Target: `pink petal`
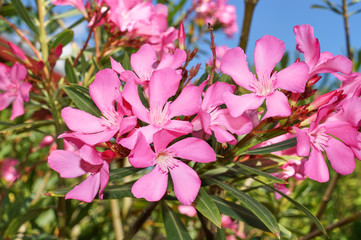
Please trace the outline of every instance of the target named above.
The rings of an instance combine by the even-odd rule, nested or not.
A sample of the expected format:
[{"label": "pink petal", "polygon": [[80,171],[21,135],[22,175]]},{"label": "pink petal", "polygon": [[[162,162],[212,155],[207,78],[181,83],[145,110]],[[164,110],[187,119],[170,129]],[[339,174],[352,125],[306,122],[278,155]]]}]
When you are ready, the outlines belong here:
[{"label": "pink petal", "polygon": [[305,86],[308,80],[308,75],[309,69],[307,65],[303,62],[297,62],[295,63],[294,63],[288,67],[277,73],[277,78],[275,86],[275,88],[279,88],[296,93],[303,93],[305,89]]},{"label": "pink petal", "polygon": [[202,91],[199,87],[191,85],[186,87],[182,90],[180,94],[175,101],[172,102],[169,107],[170,111],[169,114],[169,118],[172,118],[176,116],[190,116],[197,113],[200,109],[201,105],[201,97]]},{"label": "pink petal", "polygon": [[277,116],[284,117],[290,116],[291,112],[287,97],[281,92],[280,91],[276,91],[272,94],[271,94],[266,97],[266,101],[267,111],[263,119],[265,119],[269,117],[273,117]]},{"label": "pink petal", "polygon": [[296,131],[297,145],[297,154],[300,156],[308,156],[310,152],[311,142],[310,143],[310,138],[306,129],[300,129],[296,127],[294,127],[292,128]]},{"label": "pink petal", "polygon": [[138,85],[136,84],[135,83],[133,79],[128,79],[128,80],[122,92],[124,98],[132,107],[133,114],[138,118],[144,122],[150,123],[149,111],[145,108],[140,99],[138,92]]},{"label": "pink petal", "polygon": [[119,74],[120,74],[126,70],[123,68],[121,64],[116,61],[111,57],[110,58],[111,66],[113,70]]},{"label": "pink petal", "polygon": [[66,107],[61,111],[61,115],[70,130],[85,133],[93,133],[102,131],[106,129],[106,127],[101,124],[101,120],[98,118],[88,113],[81,110],[72,108],[70,107]]},{"label": "pink petal", "polygon": [[99,195],[99,199],[103,199],[103,191],[108,184],[109,180],[109,166],[107,162],[104,162],[103,166],[100,171],[100,186]]},{"label": "pink petal", "polygon": [[210,135],[212,134],[210,130],[211,119],[211,115],[207,112],[203,110],[201,110],[198,114],[199,117],[201,121],[202,127],[203,125],[203,129],[206,133]]},{"label": "pink petal", "polygon": [[20,48],[16,45],[9,41],[8,44],[12,53],[20,59],[20,60],[25,61],[27,58],[25,54],[24,53],[21,48]]},{"label": "pink petal", "polygon": [[89,93],[94,102],[102,113],[108,111],[114,110],[114,101],[120,93],[119,86],[120,88],[120,83],[119,79],[117,75],[113,70],[109,69],[100,70],[96,75],[94,81],[89,87]]},{"label": "pink petal", "polygon": [[234,145],[238,142],[237,141],[235,137],[226,130],[222,128],[217,126],[218,125],[213,125],[209,128],[213,131],[216,138],[219,143],[228,143]]},{"label": "pink petal", "polygon": [[157,67],[157,69],[160,69],[168,67],[174,69],[181,67],[186,60],[187,56],[185,51],[180,49],[176,49],[174,53],[175,54],[169,53],[163,57],[163,58]]},{"label": "pink petal", "polygon": [[11,76],[13,82],[19,82],[25,79],[27,74],[27,69],[22,65],[16,62],[11,68],[10,72]]},{"label": "pink petal", "polygon": [[146,140],[142,133],[138,132],[136,141],[134,147],[131,152],[129,156],[129,161],[132,166],[136,168],[146,168],[154,165],[153,159],[154,160],[156,156],[156,155],[152,150]]},{"label": "pink petal", "polygon": [[86,202],[92,202],[97,194],[99,190],[100,182],[100,174],[98,173],[96,174],[92,174],[87,177],[88,178],[78,185],[74,187],[74,189],[69,192],[65,195],[65,199],[74,199]]},{"label": "pink petal", "polygon": [[150,108],[152,108],[158,105],[163,106],[170,97],[176,94],[181,78],[182,78],[181,75],[177,74],[175,70],[169,68],[165,68],[165,69],[158,70],[154,72],[151,78],[149,85],[149,90]]},{"label": "pink petal", "polygon": [[128,117],[124,117],[121,122],[119,128],[120,126],[118,135],[120,136],[130,131],[136,126],[137,122],[137,118],[135,116],[132,116]]},{"label": "pink petal", "polygon": [[175,138],[182,136],[179,133],[166,130],[161,130],[154,134],[154,148],[156,153],[157,153],[162,150],[166,149],[170,142],[171,143]]},{"label": "pink petal", "polygon": [[253,128],[252,122],[251,122],[249,118],[242,115],[236,118],[232,117],[229,112],[228,109],[222,109],[218,111],[222,112],[218,116],[212,123],[212,125],[217,125],[221,126],[225,128],[232,133],[234,133],[238,135],[241,135],[249,133]]},{"label": "pink petal", "polygon": [[149,173],[145,175],[136,181],[132,187],[131,191],[136,198],[144,198],[148,201],[159,201],[164,195],[166,191],[168,183],[168,173],[163,172],[159,167],[157,164],[156,167]]},{"label": "pink petal", "polygon": [[253,74],[253,73],[250,72],[248,68],[248,64],[246,60],[246,56],[244,52],[241,48],[237,47],[238,48],[234,48],[227,51],[221,60],[221,71],[226,74],[232,77],[233,80],[240,86],[248,90],[251,90],[249,86],[251,81],[251,80],[255,78]]},{"label": "pink petal", "polygon": [[235,95],[229,92],[225,92],[223,96],[226,105],[230,113],[233,117],[238,117],[242,115],[245,111],[253,109],[257,109],[258,107],[262,105],[262,104],[265,99],[265,97],[260,97],[253,93],[240,95]]},{"label": "pink petal", "polygon": [[258,77],[261,78],[264,76],[270,76],[274,68],[278,62],[282,59],[285,48],[284,42],[280,40],[275,37],[267,35],[256,41],[255,49],[254,54],[254,61],[257,74]]},{"label": "pink petal", "polygon": [[29,93],[32,87],[32,85],[31,84],[27,82],[24,82],[20,84],[20,93],[25,102],[28,102],[29,100]]},{"label": "pink petal", "polygon": [[14,101],[12,105],[12,114],[10,118],[10,120],[14,120],[15,118],[24,114],[24,101],[20,95],[16,96]]},{"label": "pink petal", "polygon": [[138,75],[142,82],[143,81],[149,81],[153,71],[155,68],[155,64],[157,64],[157,57],[155,52],[152,46],[148,44],[144,44],[138,51],[138,52],[131,55],[131,65],[136,74]]},{"label": "pink petal", "polygon": [[213,84],[212,84],[207,90],[204,96],[202,104],[202,109],[207,110],[207,107],[212,106],[218,106],[224,104],[223,96],[224,92],[228,92],[233,93],[235,89],[235,86],[229,84],[224,82],[217,82]]},{"label": "pink petal", "polygon": [[104,130],[104,131],[92,134],[82,133],[76,132],[72,133],[72,136],[77,138],[89,145],[93,146],[99,143],[109,141],[115,135],[118,130],[119,129],[111,129],[107,130]]},{"label": "pink petal", "polygon": [[170,169],[170,173],[172,178],[175,194],[180,203],[187,206],[191,205],[197,196],[201,185],[201,181],[196,172],[190,167],[184,163],[178,160],[178,166]]},{"label": "pink petal", "polygon": [[191,123],[187,121],[175,120],[170,120],[167,124],[163,126],[163,129],[167,129],[168,130],[177,132],[187,134],[192,132],[193,131],[193,127]]},{"label": "pink petal", "polygon": [[296,44],[296,49],[300,52],[304,54],[305,60],[311,70],[318,63],[320,56],[320,45],[318,39],[314,37],[314,31],[311,25],[306,24],[304,25],[298,25],[294,27],[294,31],[297,45]]},{"label": "pink petal", "polygon": [[80,156],[81,158],[87,162],[92,165],[102,165],[104,161],[103,160],[100,156],[97,150],[93,147],[86,145],[85,145],[79,150]]},{"label": "pink petal", "polygon": [[55,150],[50,153],[50,154],[48,158],[49,167],[59,173],[62,178],[74,178],[86,174],[86,172],[81,166],[81,157],[77,155],[72,152],[63,150]]},{"label": "pink petal", "polygon": [[311,179],[315,180],[319,182],[327,182],[329,179],[329,174],[327,165],[323,157],[322,152],[317,149],[313,147],[312,146],[311,151],[309,158],[305,163],[305,175],[307,176]]},{"label": "pink petal", "polygon": [[0,92],[0,111],[8,107],[10,104],[14,99],[14,97],[9,97],[7,93],[6,92],[2,92],[1,94]]},{"label": "pink petal", "polygon": [[324,146],[325,151],[333,169],[337,172],[343,175],[351,174],[354,171],[355,167],[355,157],[353,151],[343,143],[340,141],[333,138],[331,138],[328,142],[326,146]]},{"label": "pink petal", "polygon": [[2,63],[0,63],[0,90],[6,91],[8,87],[9,84],[11,84],[10,68],[6,65]]},{"label": "pink petal", "polygon": [[213,149],[204,140],[192,137],[191,137],[180,140],[169,147],[168,148],[168,149],[174,152],[176,157],[177,157],[198,162],[206,163],[209,162],[216,161],[216,155]]},{"label": "pink petal", "polygon": [[352,71],[352,61],[346,57],[341,55],[338,55],[331,58],[329,58],[320,63],[314,68],[310,74],[310,76],[320,73],[327,73],[340,72],[346,74],[350,74]]},{"label": "pink petal", "polygon": [[356,147],[358,146],[357,137],[357,129],[350,124],[346,122],[340,121],[337,121],[333,122],[327,122],[321,125],[325,127],[327,133],[333,136],[338,138],[347,145]]}]

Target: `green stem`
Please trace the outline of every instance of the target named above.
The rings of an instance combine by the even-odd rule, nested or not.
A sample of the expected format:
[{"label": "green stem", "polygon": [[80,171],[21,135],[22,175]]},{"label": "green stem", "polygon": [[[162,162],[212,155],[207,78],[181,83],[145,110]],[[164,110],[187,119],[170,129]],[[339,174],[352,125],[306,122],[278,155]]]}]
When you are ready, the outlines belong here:
[{"label": "green stem", "polygon": [[345,0],[343,0],[343,10],[342,14],[344,22],[345,34],[346,40],[346,44],[348,57],[352,62],[353,58],[353,54],[351,49],[350,40],[350,34],[349,29],[348,16],[347,5],[347,1]]},{"label": "green stem", "polygon": [[39,23],[39,39],[41,46],[43,58],[44,63],[45,62],[47,62],[48,56],[48,46],[46,37],[45,24],[44,22],[45,18],[45,6],[42,0],[37,0],[38,9]]},{"label": "green stem", "polygon": [[258,0],[244,0],[245,8],[243,23],[241,36],[240,38],[239,47],[240,47],[246,52],[247,45],[249,37],[250,28],[252,20],[255,7],[258,2]]}]

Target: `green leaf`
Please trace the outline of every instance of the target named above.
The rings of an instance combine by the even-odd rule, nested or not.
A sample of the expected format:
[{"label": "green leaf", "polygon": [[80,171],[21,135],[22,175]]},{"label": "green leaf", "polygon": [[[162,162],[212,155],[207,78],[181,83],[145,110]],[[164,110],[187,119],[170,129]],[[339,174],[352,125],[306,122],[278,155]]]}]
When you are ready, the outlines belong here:
[{"label": "green leaf", "polygon": [[245,193],[244,192],[224,183],[212,178],[208,178],[220,187],[235,197],[239,200],[261,220],[279,239],[280,237],[280,230],[276,220],[270,211],[256,200]]},{"label": "green leaf", "polygon": [[57,189],[49,191],[45,193],[44,194],[44,195],[54,197],[63,197],[71,190],[73,189],[71,188],[60,188],[62,189]]},{"label": "green leaf", "polygon": [[17,12],[12,4],[4,4],[0,9],[0,15],[2,15],[4,17],[8,17],[13,16],[17,14]]},{"label": "green leaf", "polygon": [[72,30],[66,29],[57,35],[53,37],[52,42],[50,46],[52,47],[50,48],[55,48],[60,44],[62,44],[63,48],[65,46],[72,41],[74,36],[74,32]]},{"label": "green leaf", "polygon": [[169,8],[170,10],[168,14],[167,21],[169,25],[172,24],[173,18],[175,15],[176,14],[182,9],[187,1],[186,0],[183,0],[179,1],[178,5],[175,6],[173,4],[175,3],[171,2],[171,3],[173,6],[169,6],[168,10]]},{"label": "green leaf", "polygon": [[267,173],[251,167],[238,163],[236,163],[237,166],[251,173],[259,175],[264,177],[272,181],[277,183],[284,184],[285,182],[284,180],[271,175]]},{"label": "green leaf", "polygon": [[17,234],[18,230],[22,224],[23,225],[26,222],[31,220],[37,217],[42,212],[48,210],[48,208],[35,208],[37,209],[26,210],[28,211],[24,214],[17,217],[13,219],[7,227],[4,233],[3,238],[6,239],[11,239]]},{"label": "green leaf", "polygon": [[265,231],[270,232],[270,231],[267,227],[253,212],[242,206],[215,196],[211,195],[211,197],[217,206],[221,213],[230,216],[231,218],[239,220],[244,222],[251,226]]},{"label": "green leaf", "polygon": [[140,168],[128,167],[123,167],[121,168],[110,171],[109,177],[109,181],[111,181],[124,178],[125,177],[137,172],[144,169]]},{"label": "green leaf", "polygon": [[68,80],[69,83],[78,83],[78,78],[77,78],[75,70],[71,63],[69,59],[66,59],[65,64],[65,70],[66,76]]},{"label": "green leaf", "polygon": [[251,155],[255,155],[266,154],[274,152],[283,150],[288,149],[292,147],[296,146],[297,142],[296,137],[294,137],[278,143],[255,149],[246,151],[241,154],[244,155],[246,154]]},{"label": "green leaf", "polygon": [[22,3],[22,1],[18,0],[11,0],[12,3],[19,16],[33,32],[37,35],[39,34],[38,27],[37,28],[33,20],[30,16],[27,9],[26,9]]},{"label": "green leaf", "polygon": [[311,8],[318,9],[322,9],[326,10],[329,9],[325,6],[320,5],[316,4],[312,5],[311,4]]},{"label": "green leaf", "polygon": [[218,240],[226,240],[226,238],[224,228],[219,228],[217,229],[216,238]]},{"label": "green leaf", "polygon": [[256,181],[263,183],[265,186],[267,188],[272,191],[274,191],[280,194],[289,201],[297,208],[301,211],[305,213],[315,224],[322,232],[325,236],[328,236],[326,231],[322,225],[319,221],[309,210],[299,203],[287,195],[280,191],[274,188],[259,180]]},{"label": "green leaf", "polygon": [[122,65],[125,70],[132,70],[131,67],[129,55],[125,50],[122,62]]},{"label": "green leaf", "polygon": [[50,125],[54,123],[54,120],[38,120],[38,121],[22,123],[18,124],[13,124],[5,122],[0,122],[0,125],[5,125],[9,126],[5,128],[0,130],[0,133],[2,133],[17,130],[22,130],[23,132],[32,130],[41,127]]},{"label": "green leaf", "polygon": [[204,216],[210,220],[212,222],[219,228],[221,227],[221,216],[218,209],[216,205],[213,201],[212,199],[203,188],[200,188],[197,198],[195,200],[196,204],[195,208]]},{"label": "green leaf", "polygon": [[104,199],[119,199],[125,197],[134,197],[131,191],[131,188],[134,183],[134,181],[132,182],[126,183],[122,185],[114,185],[108,186],[104,189],[103,194],[104,192]]},{"label": "green leaf", "polygon": [[81,13],[77,8],[73,8],[75,9],[72,9],[68,11],[62,13],[54,16],[53,15],[52,20],[54,20],[70,17],[75,16],[81,14]]},{"label": "green leaf", "polygon": [[176,213],[163,201],[162,202],[162,210],[163,220],[166,232],[167,238],[169,240],[191,240],[191,238],[189,235],[187,230],[182,222]]},{"label": "green leaf", "polygon": [[101,112],[100,111],[89,96],[77,90],[78,89],[72,86],[64,86],[63,88],[64,90],[67,94],[73,101],[78,108],[95,116],[99,117],[101,116]]}]

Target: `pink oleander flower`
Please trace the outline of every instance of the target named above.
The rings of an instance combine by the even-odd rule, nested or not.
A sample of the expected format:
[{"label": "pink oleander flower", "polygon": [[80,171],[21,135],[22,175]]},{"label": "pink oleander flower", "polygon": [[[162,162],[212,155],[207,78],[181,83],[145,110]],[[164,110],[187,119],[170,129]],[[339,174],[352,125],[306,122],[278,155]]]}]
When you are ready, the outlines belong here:
[{"label": "pink oleander flower", "polygon": [[[133,116],[125,117],[131,112],[123,106],[123,100],[119,89],[120,83],[118,77],[114,71],[110,69],[105,69],[100,71],[96,74],[94,82],[89,87],[89,93],[94,102],[99,109],[102,115],[101,117],[96,117],[88,113],[81,110],[68,107],[64,108],[61,113],[62,116],[69,129],[73,131],[70,135],[80,139],[85,143],[89,145],[94,145],[98,143],[108,141],[118,133],[118,136],[128,132],[134,128],[137,123],[137,118]],[[66,133],[61,136],[67,136],[67,133]]]},{"label": "pink oleander flower", "polygon": [[[230,48],[226,46],[216,46],[216,70],[220,70],[221,62],[221,60],[227,51],[231,49]],[[213,62],[213,58],[212,57],[207,61],[207,65],[212,66]]]},{"label": "pink oleander flower", "polygon": [[120,74],[120,79],[125,82],[126,82],[128,78],[132,78],[137,84],[141,84],[143,87],[148,88],[151,77],[154,71],[166,68],[170,68],[175,70],[183,65],[186,60],[186,54],[184,50],[176,49],[173,54],[170,53],[166,55],[159,61],[158,60],[156,53],[153,47],[148,44],[144,44],[137,52],[131,55],[130,60],[131,65],[134,72],[126,70],[122,66],[122,65],[111,58],[111,65],[113,70]]},{"label": "pink oleander flower", "polygon": [[73,6],[81,11],[84,11],[85,9],[85,8],[83,0],[53,0],[52,3],[54,5],[69,5]]},{"label": "pink oleander flower", "polygon": [[218,142],[225,143],[236,144],[237,142],[236,138],[232,134],[242,135],[250,132],[253,127],[251,122],[248,117],[242,115],[236,118],[232,117],[229,113],[228,109],[221,109],[220,105],[225,104],[222,97],[224,92],[229,91],[227,92],[233,93],[235,88],[234,86],[223,82],[216,82],[208,88],[204,96],[202,104],[201,109],[196,118],[192,122],[194,131],[198,131],[203,129],[204,132],[211,136],[213,131]]},{"label": "pink oleander flower", "polygon": [[195,208],[193,206],[189,206],[179,205],[178,208],[178,210],[181,214],[186,215],[190,217],[192,217],[196,216],[197,212]]},{"label": "pink oleander flower", "polygon": [[226,234],[226,240],[235,240],[237,239],[236,236],[242,239],[246,237],[245,236],[244,232],[239,229],[239,225],[238,222],[233,220],[228,216],[222,214],[221,219],[221,224],[224,229],[227,230],[228,233],[232,233],[230,234]]},{"label": "pink oleander flower", "polygon": [[134,0],[131,1],[127,0],[104,0],[110,7],[110,20],[114,22],[122,32],[128,31],[129,32],[136,31],[144,25],[150,24],[151,19],[154,14],[154,7],[150,1]]},{"label": "pink oleander flower", "polygon": [[20,178],[20,174],[18,170],[17,170],[15,166],[19,161],[16,159],[6,158],[1,162],[0,163],[0,170],[1,168],[0,176],[6,181],[10,183],[14,183],[16,180]]},{"label": "pink oleander flower", "polygon": [[309,128],[298,129],[297,127],[293,127],[297,135],[297,152],[299,156],[309,156],[308,160],[305,163],[305,175],[314,180],[321,182],[325,182],[329,180],[329,174],[327,165],[321,153],[325,151],[333,169],[340,174],[345,175],[352,173],[355,167],[355,155],[352,149],[359,149],[358,141],[357,139],[358,133],[357,129],[351,124],[345,121],[329,119],[320,124],[330,110],[331,103],[320,108],[319,107],[316,120],[312,122]]},{"label": "pink oleander flower", "polygon": [[230,50],[225,54],[221,61],[221,68],[222,72],[231,76],[238,85],[252,92],[238,96],[226,91],[223,96],[230,113],[234,117],[240,117],[246,110],[257,109],[266,100],[267,111],[264,118],[279,116],[284,117],[289,116],[291,112],[287,97],[281,92],[276,89],[282,89],[296,93],[300,93],[304,92],[305,86],[308,79],[308,66],[303,62],[296,62],[279,72],[273,72],[274,68],[281,59],[283,55],[285,47],[283,42],[275,37],[266,35],[257,41],[255,46],[254,57],[257,79],[253,73],[249,71],[245,53],[242,49],[238,47]]},{"label": "pink oleander flower", "polygon": [[101,153],[99,152],[93,147],[83,144],[79,149],[78,153],[62,150],[55,150],[51,152],[48,158],[48,163],[51,168],[59,173],[62,178],[75,178],[88,173],[87,179],[75,187],[65,195],[65,199],[74,199],[86,202],[92,202],[99,191],[99,198],[103,200],[103,189],[107,186],[109,179],[109,163],[101,157]]},{"label": "pink oleander flower", "polygon": [[[148,143],[153,142],[153,135],[157,132],[163,129],[176,132],[180,135],[184,135],[193,132],[193,126],[189,121],[175,120],[172,118],[179,116],[190,116],[197,113],[200,110],[202,89],[196,86],[191,85],[184,88],[178,97],[173,101],[168,101],[168,99],[176,94],[181,78],[181,77],[174,69],[166,68],[155,71],[152,75],[149,84],[149,110],[144,106],[140,99],[138,91],[138,86],[131,77],[129,78],[123,90],[123,94],[124,98],[132,107],[133,114],[139,119],[145,123],[150,124],[135,130],[143,133]],[[132,149],[137,136],[134,132],[130,137],[119,140],[119,143],[125,147]]]},{"label": "pink oleander flower", "polygon": [[342,83],[340,89],[344,91],[342,92],[347,95],[347,98],[349,98],[353,96],[360,97],[361,95],[361,73],[355,72],[354,72],[349,75],[334,74]]},{"label": "pink oleander flower", "polygon": [[11,68],[5,65],[0,63],[0,90],[2,91],[0,94],[0,111],[8,107],[12,102],[12,114],[10,119],[13,120],[17,117],[24,114],[24,102],[29,102],[29,93],[32,86],[30,83],[24,81],[27,75],[27,71],[24,66],[16,62]]},{"label": "pink oleander flower", "polygon": [[[303,159],[300,161],[294,160],[290,160],[281,166],[282,172],[278,172],[271,175],[286,180],[290,178],[294,178],[296,180],[302,180],[306,178],[305,174],[304,173],[304,164],[306,160],[307,159]],[[274,184],[275,188],[280,191],[287,195],[289,195],[290,192],[286,185],[287,184],[281,184],[278,183]],[[278,200],[282,198],[282,195],[276,192],[275,193],[275,198]]]},{"label": "pink oleander flower", "polygon": [[174,42],[177,38],[178,34],[178,30],[173,27],[168,27],[165,31],[158,35],[154,35],[150,37],[147,41],[151,44],[157,53],[157,55],[161,58],[173,51],[176,47]]},{"label": "pink oleander flower", "polygon": [[345,57],[341,55],[333,56],[333,54],[327,51],[320,53],[320,45],[318,39],[314,37],[314,31],[312,26],[306,24],[304,25],[298,25],[294,27],[294,31],[297,45],[296,44],[296,48],[299,52],[304,54],[305,61],[309,67],[309,77],[311,78],[315,75],[321,73],[331,73],[340,72],[344,74],[350,74],[352,70],[352,61]]},{"label": "pink oleander flower", "polygon": [[148,201],[159,201],[166,192],[168,181],[168,173],[170,173],[173,183],[175,195],[182,205],[190,206],[197,196],[201,183],[201,181],[196,172],[186,164],[176,158],[191,160],[195,162],[206,163],[211,162],[216,160],[216,155],[211,147],[204,141],[200,139],[191,137],[183,139],[169,146],[169,143],[177,137],[177,134],[163,130],[154,134],[154,152],[151,148],[141,133],[138,133],[135,145],[129,156],[129,161],[134,168],[146,168],[154,166],[153,170],[136,181],[132,187],[131,191],[136,198],[144,198]]}]

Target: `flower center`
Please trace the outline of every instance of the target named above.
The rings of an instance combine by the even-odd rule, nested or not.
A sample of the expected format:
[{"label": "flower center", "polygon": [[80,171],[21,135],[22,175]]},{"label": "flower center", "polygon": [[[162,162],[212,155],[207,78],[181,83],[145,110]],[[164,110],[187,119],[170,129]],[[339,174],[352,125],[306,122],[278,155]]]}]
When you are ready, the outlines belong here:
[{"label": "flower center", "polygon": [[262,75],[260,76],[258,76],[258,80],[255,78],[252,79],[250,85],[250,87],[254,89],[257,96],[266,96],[274,92],[275,90],[275,86],[274,88],[276,77],[276,73],[273,73],[271,77]]},{"label": "flower center", "polygon": [[161,150],[157,155],[157,156],[154,160],[154,164],[156,164],[159,166],[163,173],[168,173],[169,169],[173,169],[174,167],[178,167],[178,159],[177,161],[174,157],[173,159],[173,154],[171,151],[165,150]]},{"label": "flower center", "polygon": [[161,104],[157,103],[152,106],[150,110],[150,116],[151,124],[158,127],[161,127],[169,121],[169,108],[170,102],[167,102],[164,106],[164,108]]},{"label": "flower center", "polygon": [[211,123],[215,121],[216,119],[217,121],[218,116],[222,114],[222,113],[219,108],[218,106],[209,106],[206,111],[210,114],[211,118]]},{"label": "flower center", "polygon": [[17,96],[19,91],[19,87],[18,83],[10,83],[7,87],[7,91],[6,91],[8,96]]},{"label": "flower center", "polygon": [[312,131],[314,132],[310,133],[311,141],[316,148],[321,151],[323,151],[323,147],[326,146],[327,146],[327,142],[330,140],[331,136],[329,136],[326,132],[326,131],[324,127],[320,127],[315,130],[317,131]]},{"label": "flower center", "polygon": [[108,128],[114,128],[119,126],[122,119],[122,117],[114,110],[109,110],[102,112],[103,116],[101,117],[101,121],[102,125],[107,127]]}]

